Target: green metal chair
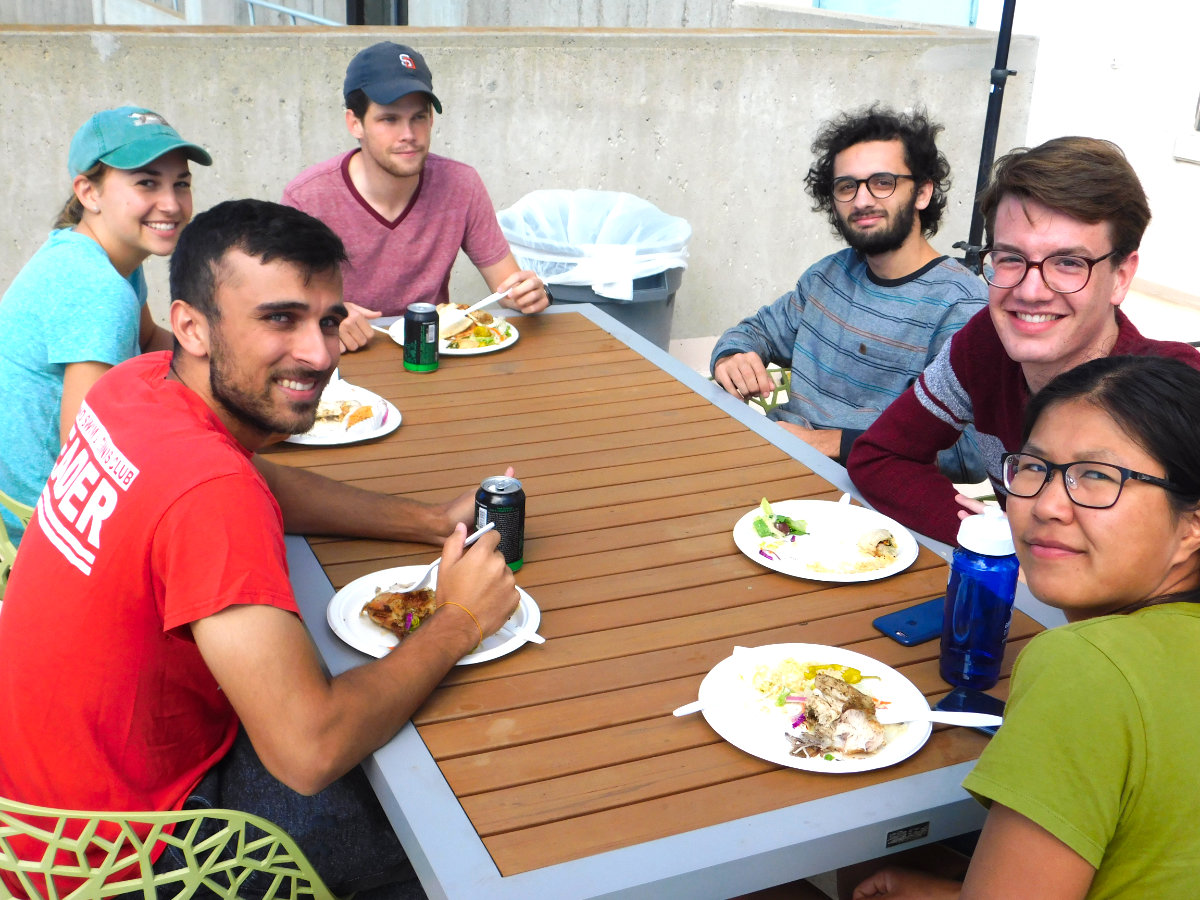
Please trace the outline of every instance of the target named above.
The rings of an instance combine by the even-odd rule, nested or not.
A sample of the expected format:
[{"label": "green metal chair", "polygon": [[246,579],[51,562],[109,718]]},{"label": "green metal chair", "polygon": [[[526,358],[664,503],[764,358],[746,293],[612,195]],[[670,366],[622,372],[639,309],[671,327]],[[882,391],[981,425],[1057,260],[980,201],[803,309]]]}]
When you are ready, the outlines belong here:
[{"label": "green metal chair", "polygon": [[777,366],[769,366],[766,371],[775,383],[775,388],[768,397],[752,397],[747,401],[760,407],[765,413],[774,409],[779,403],[784,401],[790,388],[790,381],[791,371]]},{"label": "green metal chair", "polygon": [[[772,365],[767,367],[766,371],[775,384],[774,389],[768,397],[751,397],[746,401],[758,407],[765,413],[769,412],[786,399],[787,393],[790,387],[791,370]],[[710,375],[709,381],[716,380]]]},{"label": "green metal chair", "polygon": [[[0,600],[2,600],[9,576],[18,548],[12,542],[4,525],[2,517],[0,519]],[[33,508],[19,502],[0,492],[0,505],[6,508],[23,523],[27,527],[33,512]]]},{"label": "green metal chair", "polygon": [[[29,900],[69,900],[141,894],[147,900],[155,900],[159,887],[176,900],[190,898],[198,889],[206,888],[224,900],[238,900],[243,883],[251,873],[262,872],[273,878],[266,900],[336,900],[291,837],[271,822],[246,813],[224,809],[157,812],[93,812],[45,808],[0,798],[0,871],[13,873]],[[159,842],[180,848],[188,863],[175,871],[154,873],[150,853]],[[41,859],[17,860],[10,842],[17,835],[28,835],[47,845]],[[117,826],[116,837],[109,838],[96,833],[103,822]],[[89,848],[102,848],[104,859],[93,863],[86,854]],[[108,880],[133,865],[137,872],[120,880]],[[49,877],[75,880],[63,882],[71,887],[66,892]],[[0,898],[14,896],[0,879]],[[82,819],[82,830],[77,838],[65,836],[68,828],[75,833]],[[217,832],[201,838],[215,825]],[[172,834],[163,830],[174,825]]]}]

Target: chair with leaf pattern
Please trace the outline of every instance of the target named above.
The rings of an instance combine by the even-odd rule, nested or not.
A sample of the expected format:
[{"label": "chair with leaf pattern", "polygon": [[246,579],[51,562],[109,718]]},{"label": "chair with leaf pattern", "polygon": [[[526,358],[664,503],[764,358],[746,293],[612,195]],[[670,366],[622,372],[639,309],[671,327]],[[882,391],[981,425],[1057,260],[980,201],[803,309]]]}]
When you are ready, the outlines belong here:
[{"label": "chair with leaf pattern", "polygon": [[[790,383],[791,370],[773,365],[766,367],[767,373],[774,383],[774,389],[767,397],[749,397],[747,402],[759,408],[764,414],[771,411],[782,402],[786,402]],[[716,380],[710,375],[708,380],[713,381]]]},{"label": "chair with leaf pattern", "polygon": [[[140,895],[148,900],[161,896],[184,900],[204,888],[223,900],[240,898],[247,878],[255,872],[267,875],[266,900],[333,900],[334,896],[289,835],[267,820],[242,812],[222,809],[155,812],[93,812],[45,808],[0,798],[0,872],[8,873],[30,900],[58,900],[62,898],[104,898]],[[151,852],[159,842],[179,848],[186,860],[185,866],[167,872],[153,872]],[[13,839],[21,835],[35,840],[47,848],[39,860],[21,860],[14,855]],[[13,896],[0,879],[0,898]],[[133,873],[113,878],[132,866]]]}]

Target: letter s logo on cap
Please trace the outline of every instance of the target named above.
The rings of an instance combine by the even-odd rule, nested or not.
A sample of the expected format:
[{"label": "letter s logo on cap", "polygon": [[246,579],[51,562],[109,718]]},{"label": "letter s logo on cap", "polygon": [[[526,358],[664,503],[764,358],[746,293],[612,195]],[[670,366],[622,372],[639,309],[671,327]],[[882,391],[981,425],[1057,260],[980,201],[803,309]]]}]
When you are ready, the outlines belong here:
[{"label": "letter s logo on cap", "polygon": [[133,122],[135,126],[140,126],[150,124],[155,124],[170,127],[166,120],[161,116],[155,113],[132,113],[128,116]]},{"label": "letter s logo on cap", "polygon": [[415,61],[407,54],[399,54],[399,62],[405,67],[411,69],[416,69]]}]

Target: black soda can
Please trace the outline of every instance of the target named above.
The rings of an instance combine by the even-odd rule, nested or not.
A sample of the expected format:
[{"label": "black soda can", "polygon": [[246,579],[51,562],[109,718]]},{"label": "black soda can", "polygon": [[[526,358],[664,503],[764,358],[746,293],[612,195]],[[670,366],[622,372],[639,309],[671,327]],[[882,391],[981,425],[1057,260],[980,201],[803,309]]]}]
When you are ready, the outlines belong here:
[{"label": "black soda can", "polygon": [[438,369],[439,318],[435,305],[424,302],[412,304],[406,308],[404,316],[404,351],[403,364],[405,369],[414,372],[429,372]]},{"label": "black soda can", "polygon": [[499,549],[510,569],[515,572],[523,566],[523,545],[525,510],[525,494],[520,482],[515,478],[504,476],[494,476],[484,479],[475,496],[475,528],[479,528],[490,522],[494,522],[496,531],[500,536]]}]

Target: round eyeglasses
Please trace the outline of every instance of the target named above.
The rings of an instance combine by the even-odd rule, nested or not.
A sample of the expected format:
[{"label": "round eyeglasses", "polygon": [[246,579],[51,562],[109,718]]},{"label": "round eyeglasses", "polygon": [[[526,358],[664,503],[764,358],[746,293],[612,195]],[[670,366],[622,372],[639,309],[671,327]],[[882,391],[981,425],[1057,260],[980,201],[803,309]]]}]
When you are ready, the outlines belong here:
[{"label": "round eyeglasses", "polygon": [[916,181],[913,175],[880,172],[875,173],[864,179],[857,179],[847,176],[835,178],[832,183],[832,193],[835,199],[841,202],[850,202],[857,196],[860,186],[866,184],[869,192],[875,199],[884,199],[890,196],[895,192],[899,179],[905,178]]},{"label": "round eyeglasses", "polygon": [[986,249],[981,254],[984,278],[990,285],[1003,289],[1014,288],[1024,280],[1030,268],[1038,269],[1045,284],[1054,292],[1065,294],[1078,292],[1087,286],[1094,265],[1111,257],[1116,253],[1115,249],[1100,257],[1094,258],[1064,255],[1049,256],[1040,261],[1031,261],[1017,251]]},{"label": "round eyeglasses", "polygon": [[1166,480],[1112,464],[1093,461],[1080,461],[1058,465],[1031,453],[1007,453],[1002,458],[1003,483],[1010,494],[1017,497],[1030,498],[1037,496],[1049,482],[1054,472],[1061,471],[1068,498],[1075,504],[1082,507],[1097,509],[1109,508],[1117,502],[1125,482],[1131,479],[1159,486],[1171,492],[1182,492],[1182,488]]}]

